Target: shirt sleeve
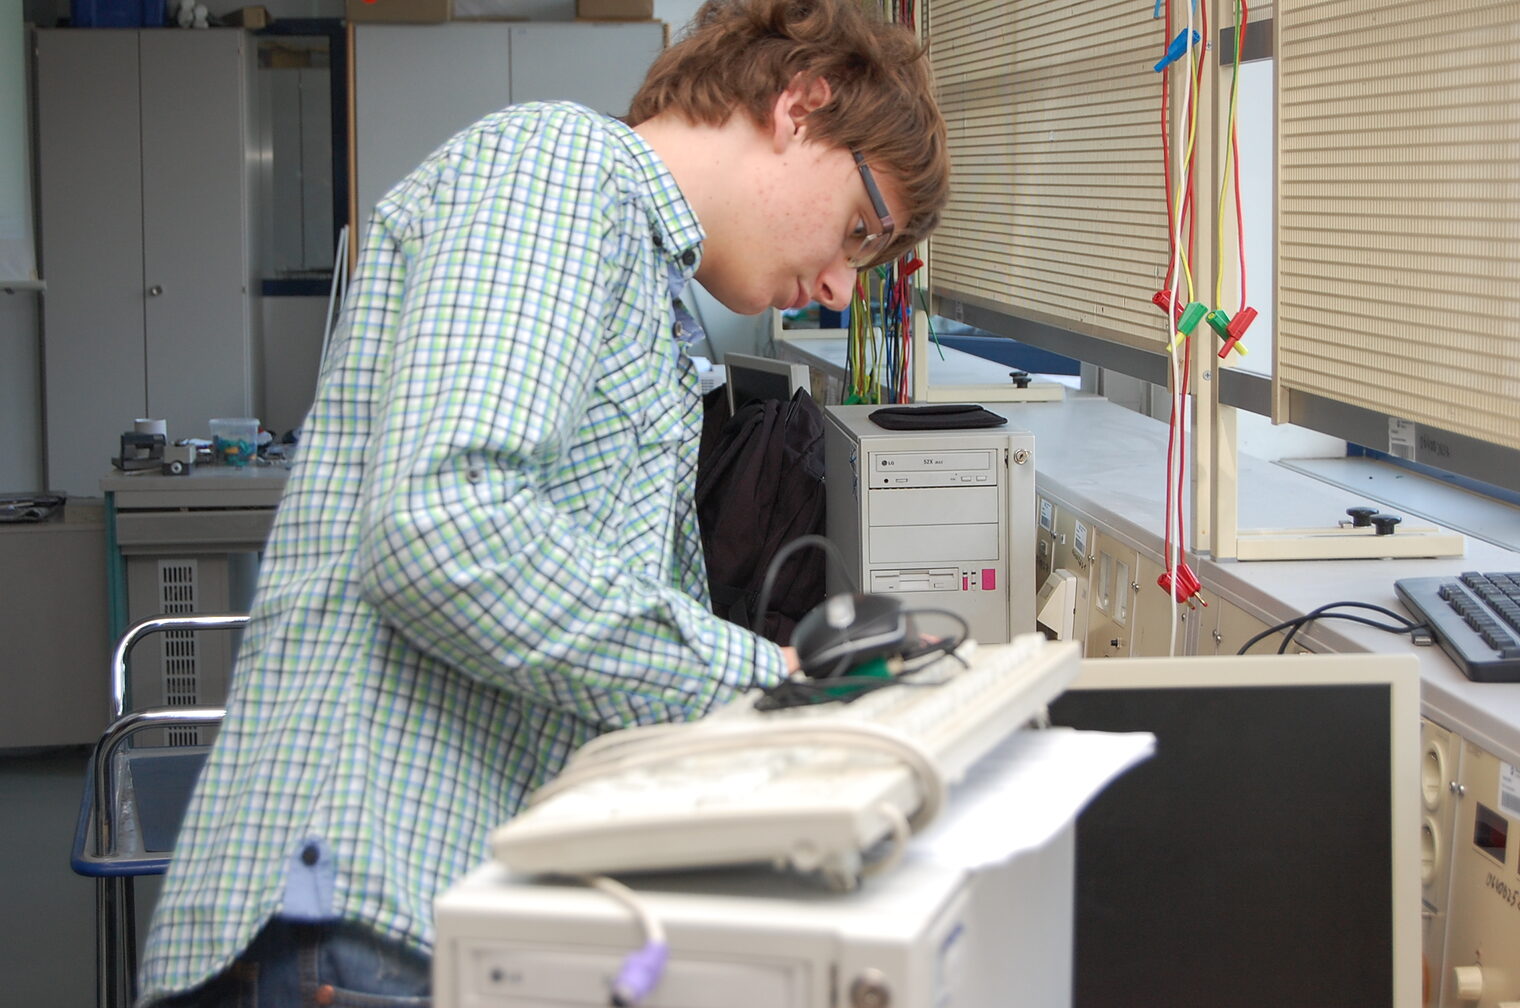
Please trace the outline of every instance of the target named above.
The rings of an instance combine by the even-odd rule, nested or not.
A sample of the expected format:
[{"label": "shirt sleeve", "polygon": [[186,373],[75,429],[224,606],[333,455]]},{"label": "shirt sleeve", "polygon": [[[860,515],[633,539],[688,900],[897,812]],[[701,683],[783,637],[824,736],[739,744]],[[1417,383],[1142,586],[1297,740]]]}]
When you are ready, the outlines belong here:
[{"label": "shirt sleeve", "polygon": [[389,243],[403,273],[391,358],[385,365],[360,523],[359,582],[367,601],[415,647],[499,688],[522,691],[605,727],[692,717],[745,686],[778,682],[786,670],[778,647],[715,616],[696,599],[612,542],[585,517],[556,503],[544,486],[585,419],[605,342],[627,237],[615,224],[617,204],[579,134],[535,137],[536,156],[507,156],[491,133],[477,136],[423,184],[434,187],[420,216],[375,222],[371,239]]}]

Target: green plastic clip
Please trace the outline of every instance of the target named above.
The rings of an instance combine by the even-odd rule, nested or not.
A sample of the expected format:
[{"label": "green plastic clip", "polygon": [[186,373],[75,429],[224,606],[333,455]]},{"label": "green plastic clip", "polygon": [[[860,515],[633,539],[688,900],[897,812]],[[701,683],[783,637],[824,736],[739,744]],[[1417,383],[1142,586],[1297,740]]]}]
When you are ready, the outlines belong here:
[{"label": "green plastic clip", "polygon": [[1223,309],[1214,309],[1205,316],[1205,320],[1222,339],[1230,339],[1232,334],[1227,330],[1231,318]]},{"label": "green plastic clip", "polygon": [[1179,319],[1177,327],[1178,331],[1186,335],[1191,335],[1197,325],[1204,317],[1209,310],[1206,305],[1195,301],[1187,305]]}]

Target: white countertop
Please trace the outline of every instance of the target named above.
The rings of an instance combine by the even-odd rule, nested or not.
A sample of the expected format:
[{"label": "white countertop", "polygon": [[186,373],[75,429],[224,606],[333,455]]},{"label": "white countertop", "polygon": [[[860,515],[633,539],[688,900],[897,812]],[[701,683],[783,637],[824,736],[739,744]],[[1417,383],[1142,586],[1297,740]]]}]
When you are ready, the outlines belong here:
[{"label": "white countertop", "polygon": [[[1159,556],[1162,550],[1167,425],[1097,397],[1070,393],[1060,402],[1002,403],[992,407],[1035,435],[1036,482],[1041,491],[1078,505],[1115,531]],[[1462,571],[1520,570],[1520,553],[1469,537],[1463,558],[1335,561],[1201,561],[1198,572],[1205,585],[1266,624],[1276,623],[1332,602],[1349,600],[1372,603],[1403,613],[1394,590],[1395,579],[1453,575]],[[1439,647],[1416,647],[1405,638],[1346,621],[1320,620],[1298,635],[1311,650],[1329,652],[1414,653],[1420,659],[1423,712],[1509,763],[1520,766],[1520,684],[1478,683],[1468,680]],[[1331,526],[1344,517],[1346,507],[1364,503],[1388,505],[1373,494],[1361,495],[1286,466],[1240,456],[1239,526],[1242,530]],[[843,352],[821,339],[788,335],[787,344],[823,366],[842,367]],[[954,359],[955,351],[946,350],[949,366],[974,375],[976,366]],[[1007,368],[981,361],[1005,376]],[[985,367],[973,380],[987,382]]]}]

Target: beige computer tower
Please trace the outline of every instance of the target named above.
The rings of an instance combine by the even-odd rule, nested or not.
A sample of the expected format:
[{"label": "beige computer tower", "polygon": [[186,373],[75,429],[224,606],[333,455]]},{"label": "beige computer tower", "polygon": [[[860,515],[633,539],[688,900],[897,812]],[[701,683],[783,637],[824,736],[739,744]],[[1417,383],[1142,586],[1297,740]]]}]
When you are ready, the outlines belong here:
[{"label": "beige computer tower", "polygon": [[[852,405],[825,408],[825,455],[829,537],[844,555],[850,580],[863,592],[895,595],[908,609],[946,609],[966,620],[971,636],[984,643],[1001,643],[1034,628],[1034,441],[1031,433],[1010,427],[933,431],[894,431],[878,426],[869,418],[876,406]],[[844,588],[841,572],[832,572],[830,591]]]}]

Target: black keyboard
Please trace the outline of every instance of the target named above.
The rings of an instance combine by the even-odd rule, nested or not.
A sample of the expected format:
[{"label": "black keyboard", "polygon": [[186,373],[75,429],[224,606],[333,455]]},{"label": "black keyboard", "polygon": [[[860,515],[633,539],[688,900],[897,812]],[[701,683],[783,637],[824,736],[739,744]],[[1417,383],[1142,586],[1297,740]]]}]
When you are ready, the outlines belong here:
[{"label": "black keyboard", "polygon": [[1432,577],[1401,579],[1394,582],[1397,593],[1419,621],[1429,625],[1438,642],[1469,679],[1482,682],[1520,682],[1520,572],[1494,573],[1465,572],[1456,577]]}]

